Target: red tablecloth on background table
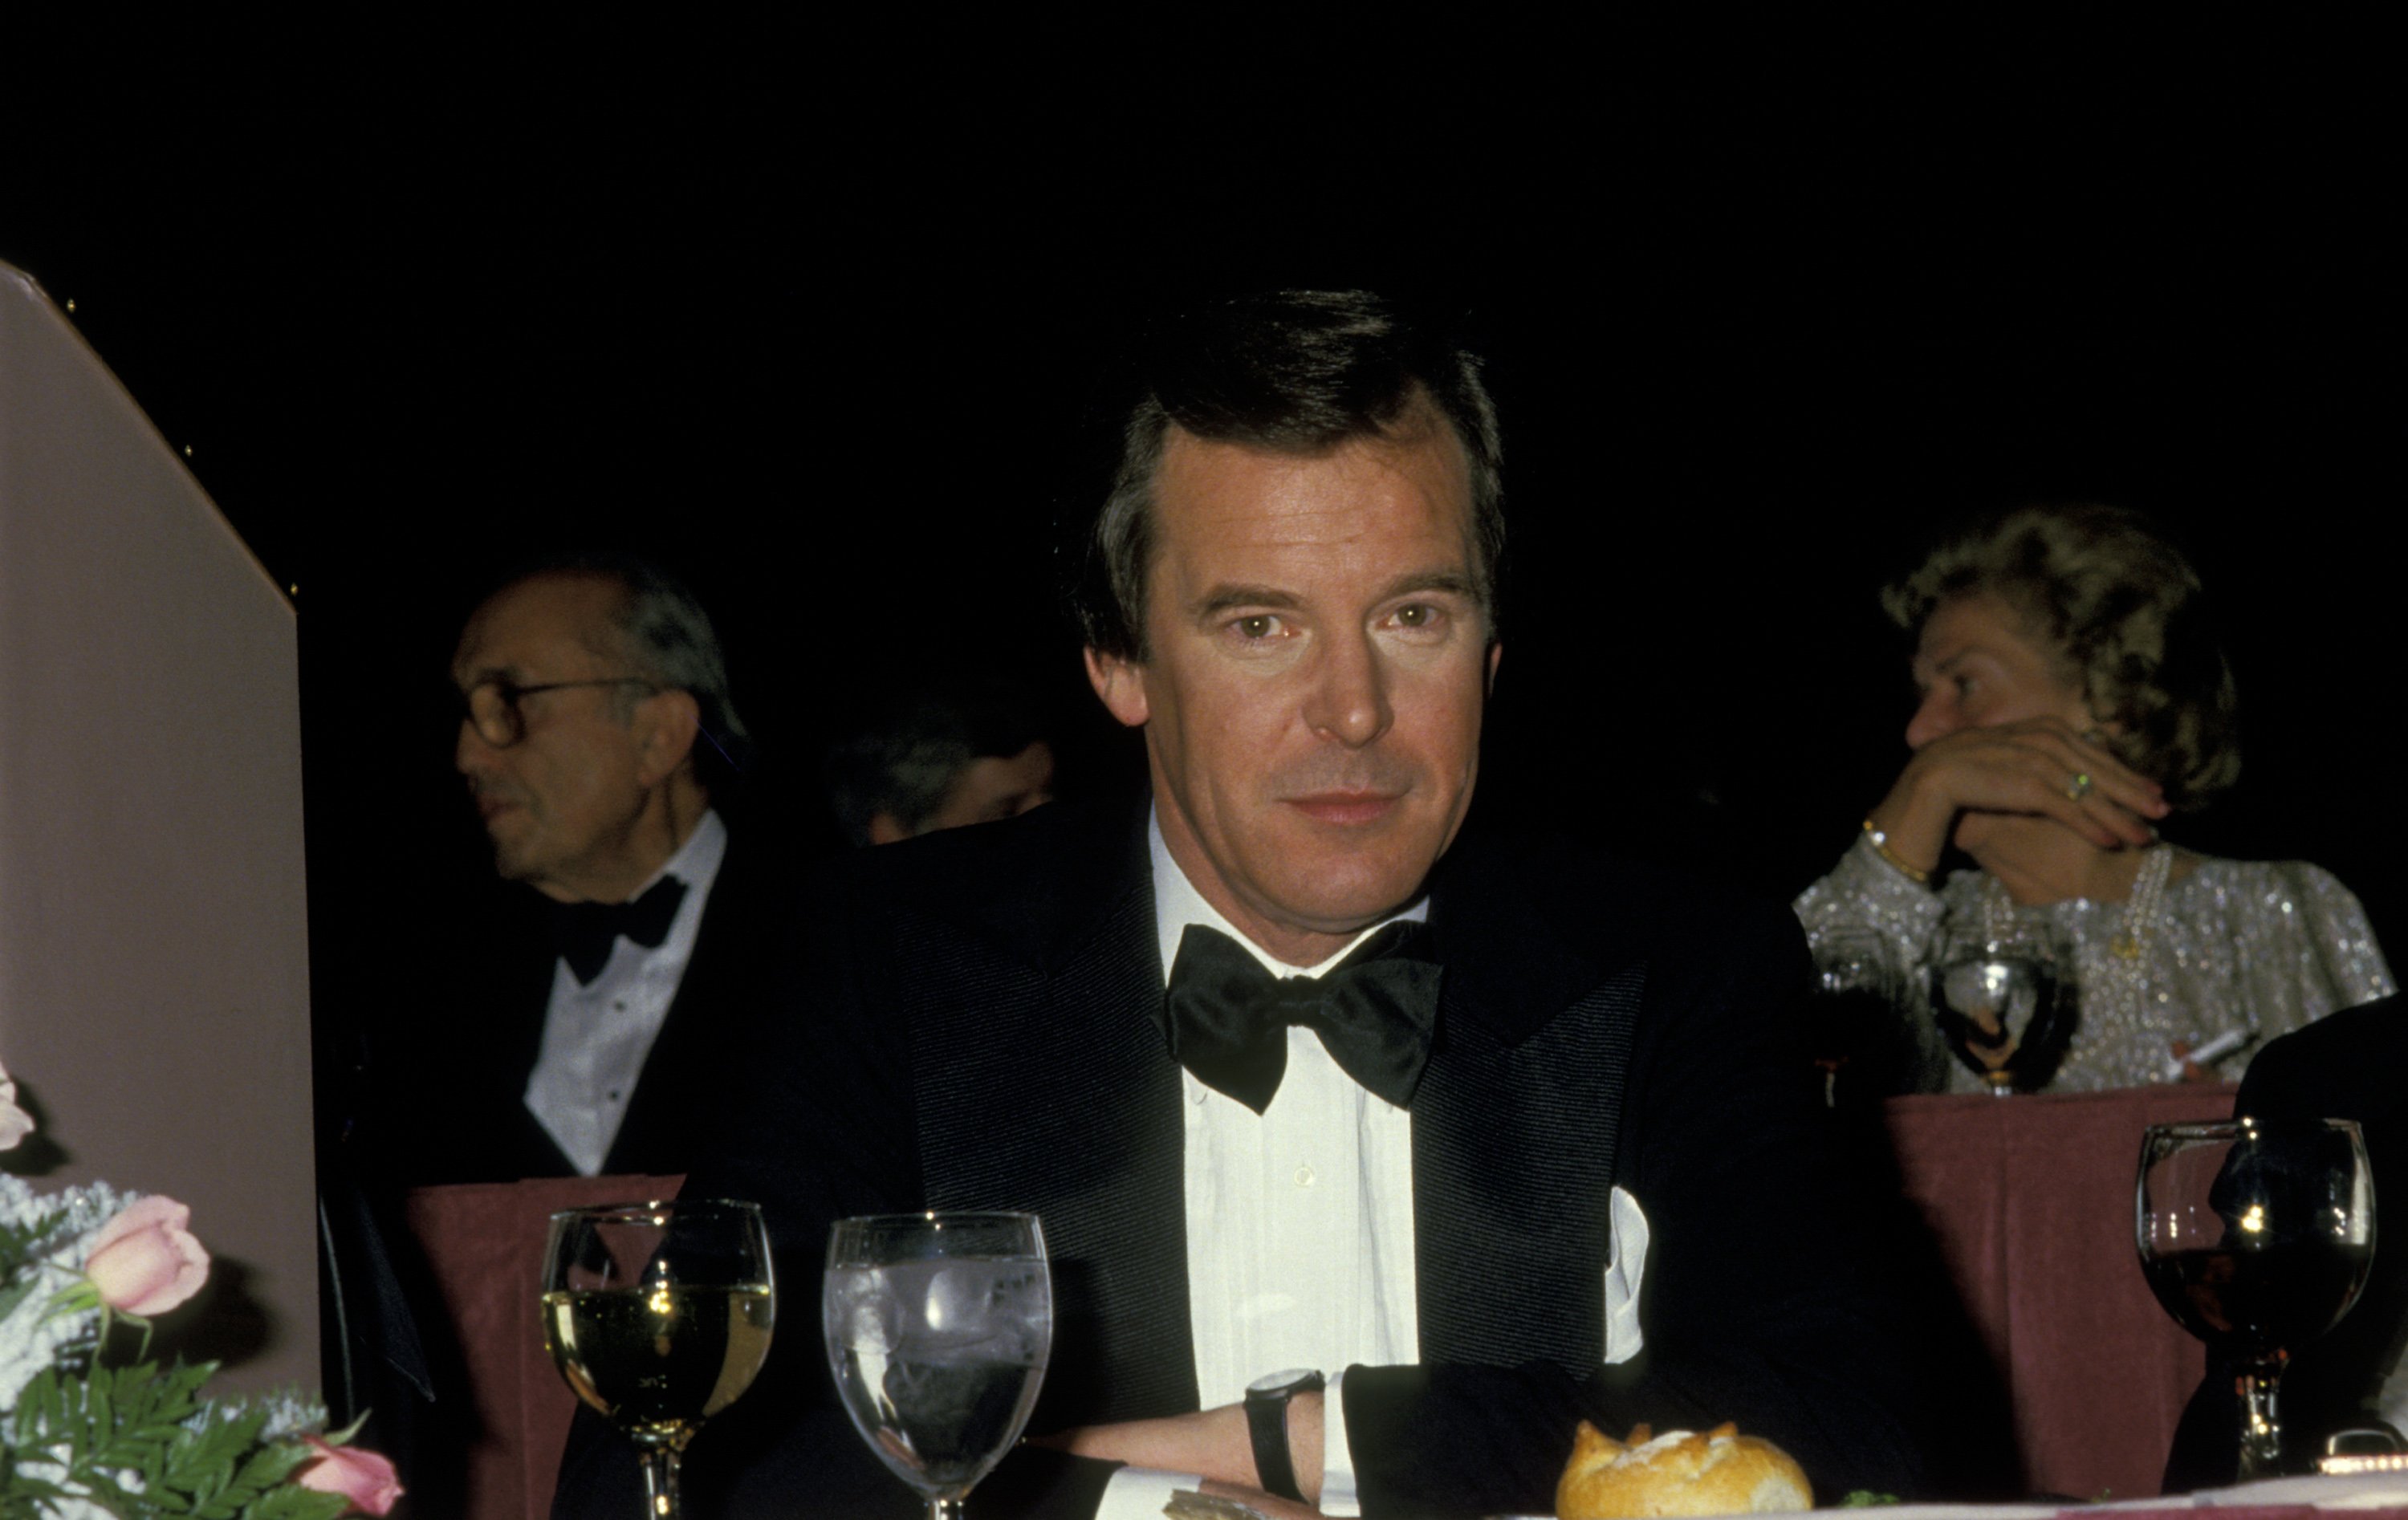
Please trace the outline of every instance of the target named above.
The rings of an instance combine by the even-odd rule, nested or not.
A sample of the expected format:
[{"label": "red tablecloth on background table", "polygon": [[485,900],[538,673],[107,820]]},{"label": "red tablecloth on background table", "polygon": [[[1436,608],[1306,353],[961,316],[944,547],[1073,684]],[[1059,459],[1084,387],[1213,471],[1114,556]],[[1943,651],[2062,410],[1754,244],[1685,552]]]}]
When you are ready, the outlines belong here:
[{"label": "red tablecloth on background table", "polygon": [[542,1340],[537,1301],[550,1214],[557,1210],[675,1197],[682,1178],[608,1177],[413,1189],[408,1199],[408,1219],[428,1258],[466,1365],[480,1433],[470,1447],[463,1520],[546,1520],[576,1400],[553,1366]]},{"label": "red tablecloth on background table", "polygon": [[1907,1097],[1890,1101],[1886,1117],[1906,1187],[1930,1223],[1961,1297],[2006,1379],[2028,1489],[2089,1498],[2130,1498],[2157,1494],[2175,1423],[2203,1371],[2204,1349],[2157,1305],[2139,1267],[2134,1236],[2134,1187],[2142,1132],[2150,1125],[2228,1117],[2233,1097],[2230,1087],[2171,1086],[2065,1096]]}]

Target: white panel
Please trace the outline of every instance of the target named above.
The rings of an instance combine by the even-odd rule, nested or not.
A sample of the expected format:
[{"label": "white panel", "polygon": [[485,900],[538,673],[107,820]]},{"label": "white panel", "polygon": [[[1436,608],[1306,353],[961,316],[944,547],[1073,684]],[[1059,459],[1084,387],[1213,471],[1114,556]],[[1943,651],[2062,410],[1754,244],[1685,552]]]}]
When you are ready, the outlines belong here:
[{"label": "white panel", "polygon": [[184,1199],[206,1246],[239,1266],[243,1290],[269,1312],[267,1351],[230,1377],[236,1386],[318,1383],[308,990],[296,640],[293,610],[137,407],[31,280],[0,265],[0,1057],[47,1111],[47,1132],[71,1157],[56,1180],[97,1178]]}]

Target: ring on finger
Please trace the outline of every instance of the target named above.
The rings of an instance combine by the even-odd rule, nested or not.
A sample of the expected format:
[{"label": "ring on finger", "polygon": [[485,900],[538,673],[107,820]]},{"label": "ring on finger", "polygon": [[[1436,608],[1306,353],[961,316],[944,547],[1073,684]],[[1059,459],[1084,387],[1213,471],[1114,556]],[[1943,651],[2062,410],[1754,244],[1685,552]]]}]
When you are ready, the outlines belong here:
[{"label": "ring on finger", "polygon": [[2065,795],[2069,800],[2079,802],[2093,789],[2093,778],[2086,772],[2075,772],[2065,791]]}]

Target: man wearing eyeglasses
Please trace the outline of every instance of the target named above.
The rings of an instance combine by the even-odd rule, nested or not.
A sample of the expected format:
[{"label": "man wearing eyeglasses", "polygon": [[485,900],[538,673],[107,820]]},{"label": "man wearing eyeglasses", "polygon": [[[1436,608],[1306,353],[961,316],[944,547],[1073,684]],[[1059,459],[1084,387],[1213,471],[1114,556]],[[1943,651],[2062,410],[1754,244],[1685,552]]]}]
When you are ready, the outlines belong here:
[{"label": "man wearing eyeglasses", "polygon": [[445,1158],[421,1157],[420,1181],[682,1170],[727,1043],[700,1036],[712,1009],[758,1004],[764,994],[746,960],[752,934],[740,904],[761,896],[724,878],[730,833],[711,803],[713,782],[733,780],[731,747],[743,744],[714,630],[692,593],[653,567],[633,560],[588,558],[557,562],[505,584],[468,619],[451,669],[464,703],[453,758],[492,842],[498,875],[539,893],[544,925],[511,925],[527,942],[509,954],[470,1039],[482,1054],[431,1051],[451,1074],[445,1104],[463,1099]]}]

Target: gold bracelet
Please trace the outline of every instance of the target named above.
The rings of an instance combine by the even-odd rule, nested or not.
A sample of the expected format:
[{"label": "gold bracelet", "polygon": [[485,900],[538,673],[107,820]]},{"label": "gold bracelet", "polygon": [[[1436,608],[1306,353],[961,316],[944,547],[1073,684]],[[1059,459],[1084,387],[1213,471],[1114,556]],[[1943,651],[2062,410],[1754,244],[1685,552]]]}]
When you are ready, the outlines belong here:
[{"label": "gold bracelet", "polygon": [[1886,834],[1876,826],[1869,815],[1863,820],[1862,828],[1873,850],[1885,863],[1915,883],[1927,886],[1930,884],[1930,873],[1909,863],[1889,847]]}]

